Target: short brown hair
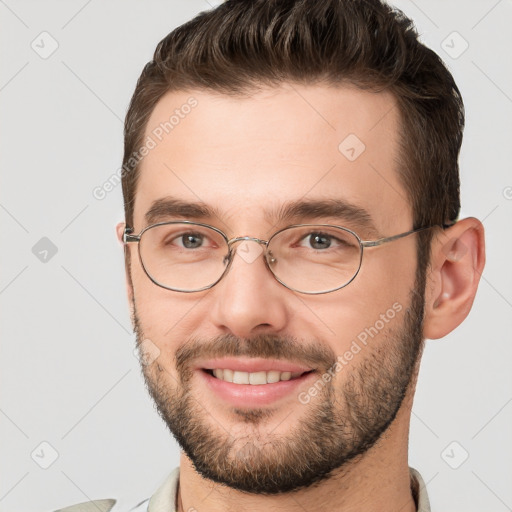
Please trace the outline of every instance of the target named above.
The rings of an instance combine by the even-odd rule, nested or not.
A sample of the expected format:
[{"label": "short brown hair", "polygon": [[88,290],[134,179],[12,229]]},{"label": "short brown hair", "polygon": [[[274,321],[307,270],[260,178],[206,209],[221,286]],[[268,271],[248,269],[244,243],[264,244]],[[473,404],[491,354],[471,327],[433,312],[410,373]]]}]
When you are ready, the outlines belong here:
[{"label": "short brown hair", "polygon": [[[146,64],[136,86],[125,121],[125,144],[122,179],[126,224],[133,226],[133,206],[139,170],[137,164],[131,169],[128,164],[131,156],[143,143],[147,122],[157,102],[169,91],[193,89],[213,90],[227,95],[244,96],[261,86],[276,86],[285,81],[304,84],[322,83],[328,85],[350,84],[373,91],[389,90],[399,105],[401,124],[398,173],[412,204],[414,228],[456,221],[460,210],[458,158],[464,124],[464,108],[460,93],[452,76],[436,53],[420,43],[412,21],[400,11],[378,0],[227,0],[215,9],[200,13],[195,18],[172,31],[158,44],[152,60]],[[419,234],[419,243],[430,242],[431,230]],[[420,252],[420,267],[428,262],[429,256]]]}]

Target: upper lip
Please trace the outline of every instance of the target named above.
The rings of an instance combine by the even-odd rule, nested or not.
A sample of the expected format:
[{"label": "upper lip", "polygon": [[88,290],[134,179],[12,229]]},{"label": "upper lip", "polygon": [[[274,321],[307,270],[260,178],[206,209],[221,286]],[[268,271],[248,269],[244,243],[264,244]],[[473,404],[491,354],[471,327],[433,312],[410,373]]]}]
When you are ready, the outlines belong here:
[{"label": "upper lip", "polygon": [[227,357],[225,358],[218,358],[202,361],[197,365],[196,369],[206,369],[210,370],[217,369],[230,369],[236,371],[241,371],[250,373],[264,371],[298,372],[307,372],[313,370],[312,368],[299,364],[281,360],[258,358]]}]

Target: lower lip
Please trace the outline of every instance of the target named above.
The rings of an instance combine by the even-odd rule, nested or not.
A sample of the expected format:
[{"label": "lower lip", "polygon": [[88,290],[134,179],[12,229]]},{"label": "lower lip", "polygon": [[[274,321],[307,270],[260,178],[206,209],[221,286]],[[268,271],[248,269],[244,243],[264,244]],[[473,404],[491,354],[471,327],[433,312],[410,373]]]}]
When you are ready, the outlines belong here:
[{"label": "lower lip", "polygon": [[281,381],[274,383],[258,385],[242,384],[236,384],[219,379],[211,375],[203,370],[199,370],[200,377],[203,378],[208,388],[221,398],[233,405],[245,408],[255,406],[268,405],[280,399],[291,395],[297,397],[298,393],[298,388],[304,386],[306,381],[314,378],[314,372],[306,373],[299,377],[285,381]]}]

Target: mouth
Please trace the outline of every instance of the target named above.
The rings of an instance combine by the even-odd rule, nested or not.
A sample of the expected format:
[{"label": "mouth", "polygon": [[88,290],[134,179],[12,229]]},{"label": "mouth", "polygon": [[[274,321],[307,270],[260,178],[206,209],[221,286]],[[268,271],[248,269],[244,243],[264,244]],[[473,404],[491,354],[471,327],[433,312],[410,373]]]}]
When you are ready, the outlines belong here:
[{"label": "mouth", "polygon": [[195,369],[203,384],[205,391],[212,394],[215,399],[219,399],[223,402],[245,409],[273,404],[281,400],[289,400],[297,397],[300,390],[311,384],[315,377],[316,370],[303,365],[284,361],[259,358],[224,358],[205,361]]}]

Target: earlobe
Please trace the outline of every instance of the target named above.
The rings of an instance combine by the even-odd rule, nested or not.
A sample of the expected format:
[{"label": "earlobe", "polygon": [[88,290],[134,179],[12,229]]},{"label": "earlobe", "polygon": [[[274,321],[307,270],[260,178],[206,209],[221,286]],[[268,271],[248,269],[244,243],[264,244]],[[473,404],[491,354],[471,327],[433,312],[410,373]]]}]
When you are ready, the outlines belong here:
[{"label": "earlobe", "polygon": [[485,261],[485,253],[484,230],[482,223],[474,218],[467,218],[459,221],[453,226],[436,235],[432,243],[430,271],[427,278],[427,285],[425,306],[424,329],[423,333],[425,338],[436,339],[443,337],[457,327],[467,316],[472,306]]}]

